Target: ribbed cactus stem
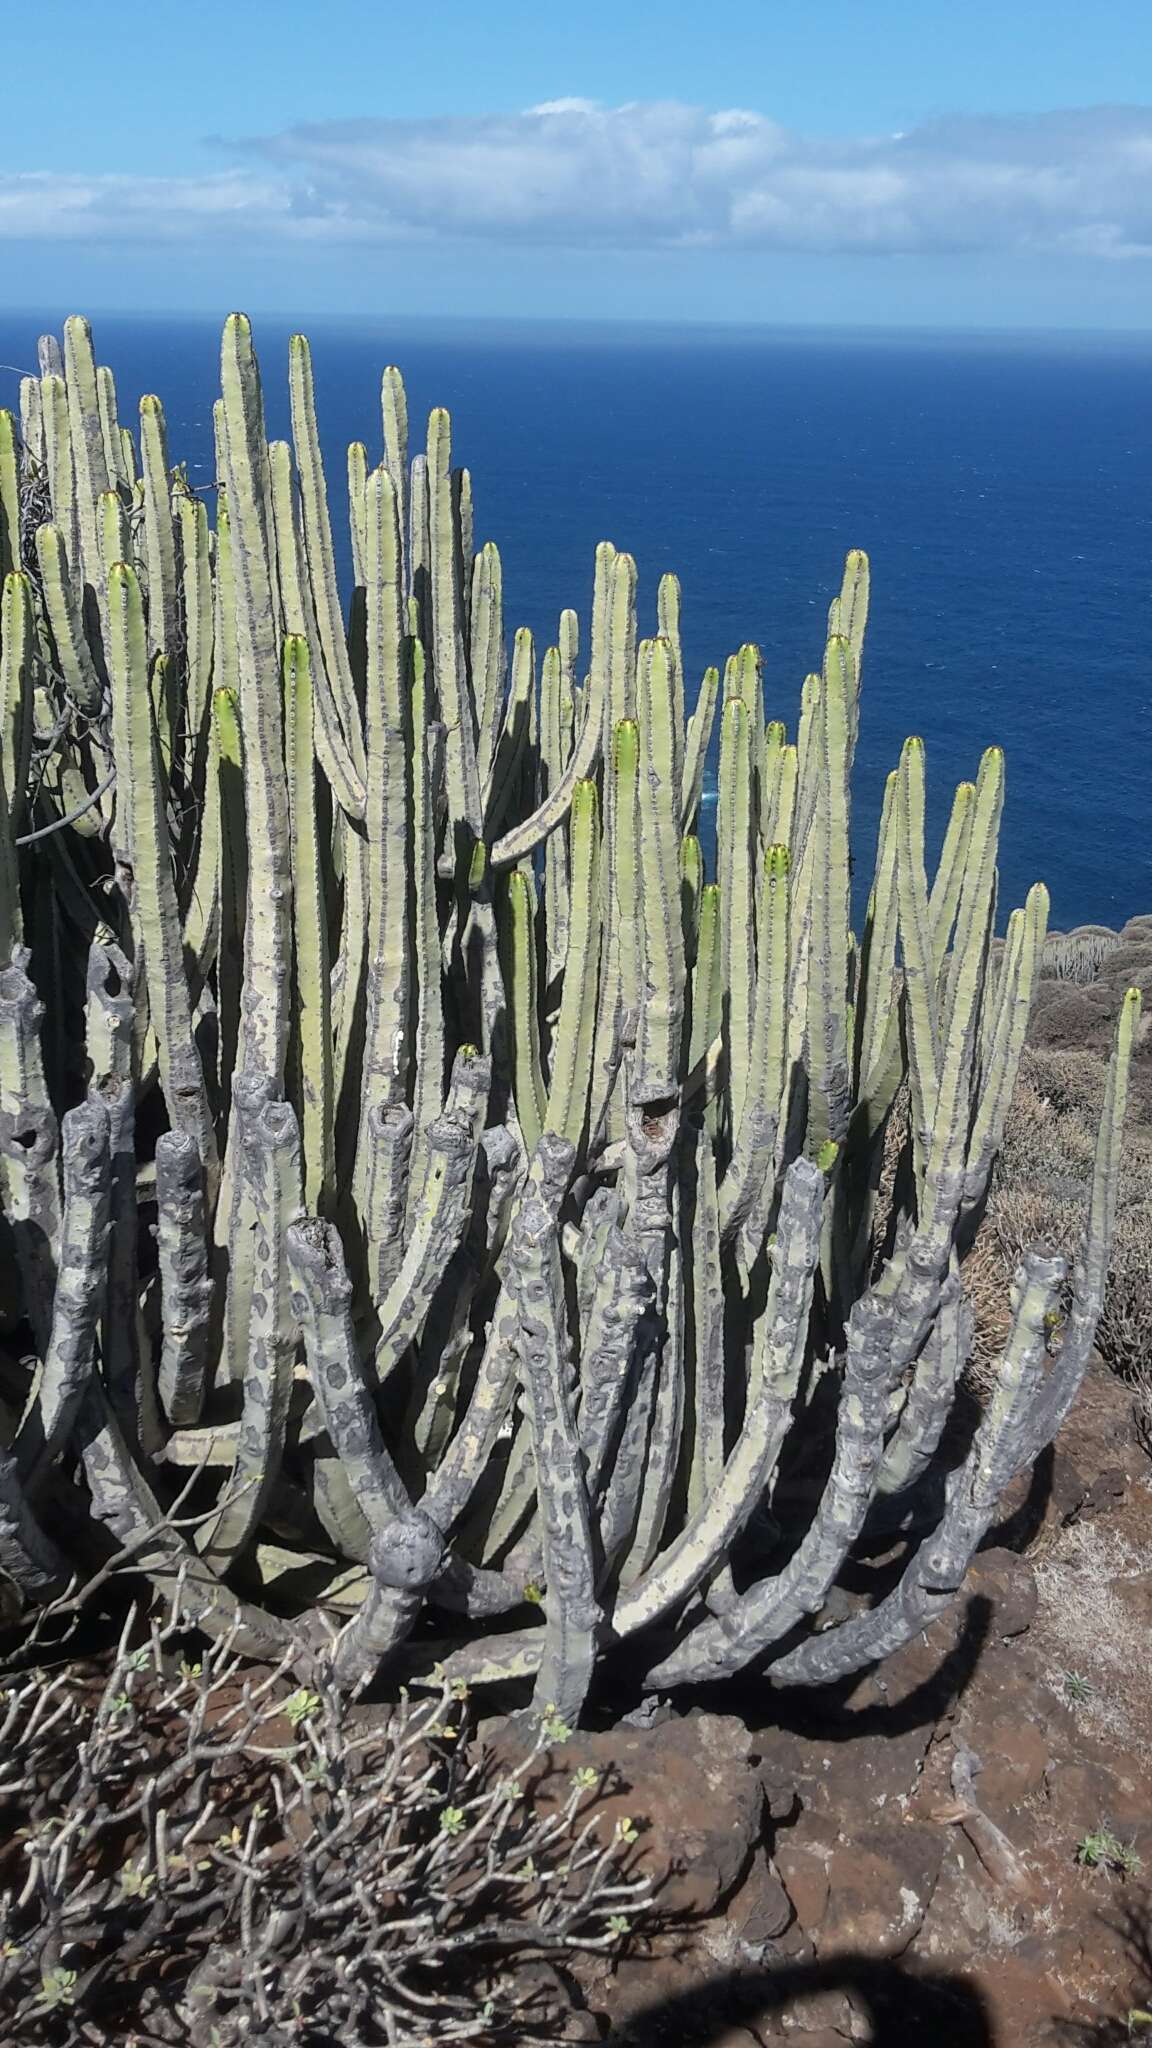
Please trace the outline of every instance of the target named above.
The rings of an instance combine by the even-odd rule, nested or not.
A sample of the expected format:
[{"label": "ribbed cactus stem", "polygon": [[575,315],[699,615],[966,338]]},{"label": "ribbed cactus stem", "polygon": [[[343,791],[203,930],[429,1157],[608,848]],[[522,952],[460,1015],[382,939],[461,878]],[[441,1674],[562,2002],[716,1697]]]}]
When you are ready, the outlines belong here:
[{"label": "ribbed cactus stem", "polygon": [[59,670],[80,708],[90,715],[100,709],[102,689],[84,632],[80,603],[68,564],[68,550],[59,526],[37,526],[37,556],[47,617]]},{"label": "ribbed cactus stem", "polygon": [[807,1142],[814,1156],[827,1143],[841,1144],[847,1131],[850,1097],[844,987],[847,970],[850,890],[848,837],[851,704],[854,690],[853,662],[847,641],[835,637],[828,643],[821,682],[815,739],[818,785],[815,811],[807,1029],[810,1068]]},{"label": "ribbed cactus stem", "polygon": [[[555,1225],[545,1203],[530,1197],[522,1206],[514,1229],[511,1264],[521,1321],[519,1349],[521,1379],[529,1418],[540,1503],[546,1595],[546,1627],[540,1669],[533,1698],[536,1709],[553,1709],[567,1721],[577,1721],[591,1680],[598,1620],[588,1499],[573,1410],[571,1369],[566,1355],[564,1293]],[[552,1137],[544,1142],[564,1150],[571,1161],[571,1147]]]},{"label": "ribbed cactus stem", "polygon": [[58,1267],[53,1300],[51,1330],[35,1395],[20,1427],[14,1451],[18,1464],[34,1486],[65,1444],[86,1393],[94,1369],[97,1333],[104,1305],[108,1253],[110,1170],[108,1112],[100,1102],[86,1102],[66,1113],[61,1128],[64,1198]]},{"label": "ribbed cactus stem", "polygon": [[24,571],[14,571],[4,577],[0,605],[0,776],[4,784],[6,810],[11,831],[20,832],[24,823],[33,720],[34,613],[31,580]]},{"label": "ribbed cactus stem", "polygon": [[885,1054],[895,1047],[898,1035],[893,1000],[899,910],[896,888],[898,776],[895,770],[886,778],[873,879],[862,936],[856,1010],[856,1089],[858,1109],[867,1105]]},{"label": "ribbed cactus stem", "polygon": [[391,478],[399,509],[400,524],[405,560],[405,591],[411,593],[411,565],[408,559],[409,545],[409,471],[408,448],[409,435],[407,399],[401,371],[395,366],[387,366],[383,372],[381,387],[381,403],[385,465]]},{"label": "ribbed cactus stem", "polygon": [[681,1206],[691,1218],[691,1229],[684,1232],[686,1347],[685,1439],[687,1512],[693,1517],[719,1484],[726,1456],[727,1398],[724,1321],[725,1309],[714,1149],[710,1133],[694,1117],[681,1157]]},{"label": "ribbed cactus stem", "polygon": [[773,846],[766,849],[760,911],[755,1013],[749,1053],[749,1080],[744,1109],[720,1193],[720,1225],[722,1237],[729,1238],[750,1213],[765,1182],[775,1182],[774,1165],[781,1120],[786,1110],[786,1061],[789,983],[789,855],[786,847]]},{"label": "ribbed cactus stem", "polygon": [[367,1109],[361,1132],[367,1152],[363,1218],[369,1295],[374,1305],[379,1308],[393,1282],[403,1255],[405,1217],[414,1126],[413,1115],[405,1104],[375,1103]]},{"label": "ribbed cactus stem", "polygon": [[26,971],[30,956],[24,948],[14,947],[9,965],[0,967],[0,1188],[21,1274],[25,1305],[41,1357],[49,1341],[62,1220],[59,1173],[57,1120],[47,1091],[40,1041],[44,1010]]},{"label": "ribbed cactus stem", "polygon": [[267,1079],[238,1076],[233,1089],[245,1174],[254,1222],[253,1270],[243,1377],[243,1402],[235,1459],[220,1514],[198,1534],[198,1544],[215,1569],[222,1571],[254,1531],[280,1467],[298,1334],[291,1303],[284,1234],[302,1204],[299,1132],[290,1105],[267,1099]]},{"label": "ribbed cactus stem", "polygon": [[[565,671],[559,646],[547,649],[541,671],[540,704],[539,789],[545,795],[561,778],[569,750],[566,729],[571,720],[571,698],[566,693]],[[570,892],[568,835],[556,831],[548,836],[544,850],[544,924],[546,944],[546,985],[550,989],[563,972],[568,940]]]},{"label": "ribbed cactus stem", "polygon": [[368,452],[363,442],[351,442],[347,451],[347,482],[353,579],[356,586],[364,586],[367,582],[365,562],[365,496],[369,467]]},{"label": "ribbed cactus stem", "polygon": [[220,1036],[221,1118],[229,1104],[232,1074],[243,1066],[245,1057],[241,996],[248,898],[248,844],[243,792],[243,741],[240,728],[238,698],[234,688],[215,689],[212,706],[220,820],[220,924],[217,985],[217,1002]]},{"label": "ribbed cactus stem", "polygon": [[294,1067],[295,1096],[302,1143],[305,1203],[312,1209],[327,1213],[335,1202],[334,1098],[327,919],[318,831],[315,780],[313,676],[307,641],[290,634],[284,648],[285,699],[290,739],[288,769],[293,831],[293,915],[295,944]]},{"label": "ribbed cactus stem", "polygon": [[477,716],[477,771],[482,790],[489,786],[500,725],[505,676],[505,652],[502,595],[502,564],[495,543],[487,542],[475,558],[472,573],[469,664]]},{"label": "ribbed cactus stem", "polygon": [[176,653],[177,563],[167,439],[163,410],[158,398],[149,394],[140,400],[140,441],[144,489],[144,534],[148,589],[148,653]]},{"label": "ribbed cactus stem", "polygon": [[973,1554],[992,1520],[1001,1492],[1017,1468],[1026,1445],[1028,1420],[1043,1376],[1048,1318],[1063,1278],[1063,1261],[1029,1254],[1016,1282],[1013,1328],[997,1370],[997,1388],[965,1462],[949,1477],[944,1515],[934,1532],[922,1542],[894,1590],[873,1609],[810,1639],[771,1665],[771,1678],[776,1685],[830,1683],[890,1654],[914,1637],[955,1600]]},{"label": "ribbed cactus stem", "polygon": [[721,986],[728,991],[724,1026],[728,1100],[733,1131],[739,1129],[747,1094],[752,1032],[754,989],[754,898],[752,856],[752,770],[750,718],[741,698],[730,698],[722,715],[718,808],[718,873],[721,919]]},{"label": "ribbed cactus stem", "polygon": [[[64,323],[65,392],[72,468],[74,472],[78,530],[84,581],[91,586],[101,610],[106,575],[99,533],[99,504],[111,487],[102,429],[95,361],[89,322],[75,315]],[[54,502],[58,522],[66,527]]]},{"label": "ribbed cactus stem", "polygon": [[490,774],[481,791],[486,831],[489,835],[497,829],[515,800],[522,780],[525,757],[529,749],[535,694],[535,651],[532,634],[525,628],[519,628],[515,634],[511,679],[501,728],[492,759]]},{"label": "ribbed cactus stem", "polygon": [[687,726],[681,798],[681,828],[686,832],[694,828],[700,804],[707,756],[719,697],[720,677],[718,667],[707,668],[701,683],[696,706]]},{"label": "ribbed cactus stem", "polygon": [[467,1219],[480,1130],[485,1116],[491,1079],[490,1061],[468,1046],[457,1055],[446,1111],[430,1126],[428,1136],[429,1165],[424,1179],[417,1190],[411,1232],[404,1258],[379,1311],[380,1328],[372,1371],[374,1383],[381,1387],[420,1334],[436,1288],[460,1242]]},{"label": "ribbed cactus stem", "polygon": [[7,1450],[0,1450],[0,1569],[25,1598],[43,1604],[62,1590],[70,1575],[66,1560],[40,1526],[28,1502],[15,1459]]},{"label": "ribbed cactus stem", "polygon": [[186,749],[186,771],[197,784],[201,778],[207,748],[213,668],[214,617],[211,549],[207,510],[203,500],[180,493],[176,505],[181,598],[184,629],[185,707],[183,742]]},{"label": "ribbed cactus stem", "polygon": [[117,395],[112,370],[106,365],[96,365],[96,383],[101,427],[107,472],[111,486],[126,496],[130,490],[129,472],[125,460],[124,447],[118,415]]},{"label": "ribbed cactus stem", "polygon": [[658,1561],[615,1605],[611,1623],[621,1636],[649,1625],[673,1608],[725,1558],[737,1531],[754,1511],[770,1479],[788,1426],[806,1354],[814,1273],[818,1257],[823,1196],[823,1176],[811,1161],[797,1160],[786,1175],[775,1247],[768,1303],[757,1331],[749,1390],[741,1432],[717,1481],[702,1497],[678,1536],[663,1550]]},{"label": "ribbed cactus stem", "polygon": [[128,1547],[161,1596],[171,1602],[178,1625],[201,1629],[212,1638],[225,1639],[236,1654],[277,1665],[302,1647],[290,1624],[236,1595],[172,1526],[133,1461],[125,1441],[97,1382],[90,1387],[82,1422],[83,1464],[94,1517],[106,1525],[117,1547]]},{"label": "ribbed cactus stem", "polygon": [[971,838],[976,787],[973,783],[961,782],[957,787],[929,901],[929,915],[934,937],[934,957],[938,976],[943,966],[960,898]]},{"label": "ribbed cactus stem", "polygon": [[445,770],[449,828],[454,840],[458,832],[475,839],[482,833],[481,796],[477,764],[474,713],[467,687],[461,593],[458,566],[458,525],[454,513],[449,415],[439,407],[429,417],[427,454],[429,521],[431,553],[431,607],[435,688],[446,731]]},{"label": "ribbed cactus stem", "polygon": [[289,349],[289,376],[293,439],[299,475],[304,532],[320,643],[328,687],[338,715],[340,731],[358,783],[363,786],[365,766],[363,737],[342,618],[315,405],[311,350],[305,337],[298,334],[291,337]]},{"label": "ribbed cactus stem", "polygon": [[303,1332],[308,1369],[320,1416],[360,1507],[374,1533],[383,1535],[393,1520],[410,1509],[407,1493],[383,1442],[376,1413],[362,1369],[352,1323],[352,1290],[338,1233],[331,1224],[304,1217],[287,1227],[286,1248],[294,1289],[292,1307]]},{"label": "ribbed cactus stem", "polygon": [[338,1640],[333,1663],[336,1680],[349,1687],[372,1675],[409,1632],[418,1617],[425,1593],[441,1568],[444,1550],[442,1533],[418,1507],[396,1518],[373,1536],[369,1561],[372,1580],[362,1608]]},{"label": "ribbed cactus stem", "polygon": [[291,913],[291,877],[286,776],[283,761],[283,715],[280,658],[269,549],[271,540],[266,496],[267,456],[259,375],[246,316],[234,313],[225,325],[222,358],[229,514],[233,555],[248,854],[248,909],[244,930],[244,1056],[249,1065],[281,1084],[287,1046]]},{"label": "ribbed cactus stem", "polygon": [[657,636],[667,644],[672,677],[671,687],[673,704],[672,720],[674,755],[672,770],[673,783],[678,799],[682,796],[686,745],[684,671],[681,632],[682,593],[679,578],[672,574],[666,574],[660,578],[657,595]]},{"label": "ribbed cactus stem", "polygon": [[20,568],[22,559],[21,540],[19,475],[19,432],[15,418],[10,411],[0,408],[0,579]]},{"label": "ribbed cactus stem", "polygon": [[913,1123],[919,1154],[924,1157],[935,1115],[939,1065],[938,1006],[927,883],[924,866],[924,761],[922,741],[909,738],[902,750],[897,800],[897,881]]},{"label": "ribbed cactus stem", "polygon": [[367,758],[368,919],[367,1006],[364,1083],[370,1098],[402,1099],[406,1089],[410,1062],[409,1019],[411,1000],[408,932],[410,819],[406,722],[406,661],[403,610],[403,572],[398,505],[390,474],[381,466],[368,479],[365,500],[365,553],[368,584],[367,615],[368,658],[365,727]]},{"label": "ribbed cactus stem", "polygon": [[505,928],[502,965],[509,1001],[515,1098],[527,1148],[532,1153],[543,1129],[547,1106],[541,1064],[538,1018],[535,918],[535,894],[530,873],[522,866],[509,875],[505,891]]},{"label": "ribbed cactus stem", "polygon": [[42,472],[46,467],[46,453],[44,433],[41,384],[38,377],[30,374],[20,378],[19,434],[28,457]]},{"label": "ribbed cactus stem", "polygon": [[192,1427],[199,1419],[207,1387],[213,1285],[209,1268],[209,1245],[201,1163],[195,1142],[187,1132],[173,1131],[161,1134],[156,1143],[157,1246],[161,1296],[162,1338],[158,1379],[159,1402],[171,1427]]},{"label": "ribbed cactus stem", "polygon": [[365,800],[364,777],[357,769],[345,740],[336,703],[326,672],[301,527],[300,494],[292,466],[292,452],[287,443],[277,441],[269,444],[269,472],[277,569],[286,635],[301,635],[308,643],[312,675],[313,723],[317,759],[335,797],[350,819],[363,816]]},{"label": "ribbed cactus stem", "polygon": [[964,1198],[971,1205],[981,1200],[1001,1140],[1021,1059],[1046,932],[1049,904],[1048,893],[1043,884],[1034,884],[1022,911],[1012,914],[997,1002],[988,1001],[992,1027],[979,1053],[979,1089],[969,1143]]},{"label": "ribbed cactus stem", "polygon": [[863,1524],[872,1495],[875,1472],[883,1449],[883,1433],[887,1410],[888,1310],[864,1298],[853,1311],[836,1425],[835,1455],[813,1523],[778,1577],[761,1580],[724,1612],[695,1629],[684,1646],[648,1673],[652,1685],[718,1677],[742,1668],[788,1634],[806,1614],[818,1612]]},{"label": "ribbed cactus stem", "polygon": [[113,1410],[129,1419],[134,1431],[139,1425],[143,1396],[140,1368],[140,1329],[137,1240],[138,1208],[135,1138],[136,1082],[139,1067],[135,970],[119,948],[107,941],[90,946],[86,978],[85,1046],[91,1071],[87,1094],[108,1116],[110,1167],[110,1242],[101,1347],[103,1373]]},{"label": "ribbed cactus stem", "polygon": [[559,1017],[552,1049],[551,1079],[542,1127],[565,1138],[578,1149],[585,1129],[593,1048],[598,987],[597,965],[600,948],[600,833],[598,796],[595,784],[589,780],[576,786],[571,813],[568,855],[572,908],[568,932]]},{"label": "ribbed cactus stem", "polygon": [[[408,649],[410,668],[410,785],[412,789],[414,896],[413,932],[415,961],[413,1114],[415,1126],[413,1145],[413,1180],[421,1185],[430,1125],[442,1107],[446,1067],[441,948],[436,896],[434,764],[438,750],[436,729],[432,726],[424,649],[418,640],[410,639]],[[413,1210],[410,1202],[406,1236],[410,1234]]]},{"label": "ribbed cactus stem", "polygon": [[41,378],[41,408],[44,432],[46,464],[53,521],[62,533],[77,603],[83,608],[85,582],[79,535],[79,513],[69,425],[67,387],[62,373],[48,373]]},{"label": "ribbed cactus stem", "polygon": [[681,749],[678,740],[682,691],[678,694],[677,650],[664,638],[644,643],[638,661],[638,703],[640,738],[638,797],[640,890],[643,987],[640,992],[633,1099],[639,1102],[662,1102],[675,1095],[678,1085],[686,977],[685,954],[679,891]]},{"label": "ribbed cactus stem", "polygon": [[982,987],[996,906],[996,859],[1004,796],[1004,758],[999,748],[988,749],[981,762],[973,796],[964,806],[970,813],[962,881],[958,891],[951,954],[944,982],[940,1020],[942,1057],[946,1057],[957,1007],[978,1003],[977,977]]},{"label": "ribbed cactus stem", "polygon": [[199,1053],[193,1036],[189,995],[184,973],[181,930],[148,675],[143,603],[135,572],[121,562],[110,571],[108,587],[114,742],[121,775],[115,831],[132,875],[132,909],[137,941],[147,965],[151,1013],[157,1036],[162,1087],[173,1127],[185,1131],[196,1142],[205,1176],[208,1204],[213,1204],[220,1173],[214,1129]]},{"label": "ribbed cactus stem", "polygon": [[581,1354],[579,1400],[579,1434],[590,1498],[596,1501],[613,1455],[623,1407],[626,1398],[640,1319],[652,1296],[652,1283],[644,1261],[615,1224],[608,1225],[595,1273],[591,1278],[587,1308],[581,1324]]},{"label": "ribbed cactus stem", "polygon": [[[448,1530],[462,1513],[481,1476],[514,1395],[516,1385],[519,1312],[510,1274],[503,1281],[491,1320],[487,1342],[465,1415],[425,1494],[423,1505],[437,1525]],[[550,1139],[538,1146],[529,1167],[521,1200],[533,1198],[543,1203],[555,1221],[570,1179],[571,1155],[569,1148]]]},{"label": "ribbed cactus stem", "polygon": [[11,960],[20,947],[23,935],[23,918],[18,861],[4,778],[0,773],[0,966]]}]

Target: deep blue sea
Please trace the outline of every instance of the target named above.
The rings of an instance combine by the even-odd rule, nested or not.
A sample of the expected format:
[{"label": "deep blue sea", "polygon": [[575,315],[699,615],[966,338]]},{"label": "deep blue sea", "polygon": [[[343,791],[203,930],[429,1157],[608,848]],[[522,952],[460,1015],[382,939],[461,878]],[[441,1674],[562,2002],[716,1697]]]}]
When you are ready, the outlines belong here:
[{"label": "deep blue sea", "polygon": [[[794,723],[801,677],[821,659],[824,618],[848,547],[864,546],[873,561],[873,605],[866,652],[853,827],[859,864],[868,866],[884,778],[909,731],[925,737],[936,835],[956,780],[972,774],[985,744],[1006,748],[1009,793],[1002,838],[1002,905],[1011,906],[1037,877],[1049,882],[1057,928],[1152,910],[1152,337],[850,335],[764,330],[309,323],[331,496],[342,496],[345,444],[356,437],[379,459],[379,370],[390,360],[404,368],[413,422],[438,402],[453,412],[455,457],[473,470],[480,538],[495,538],[503,554],[508,627],[526,622],[546,645],[565,603],[587,618],[594,544],[608,537],[638,558],[644,630],[653,630],[657,577],[672,568],[682,579],[688,677],[750,638],[765,651],[769,715]],[[125,421],[145,390],[164,400],[173,459],[187,458],[194,481],[211,477],[210,404],[217,391],[218,327],[192,321],[95,319],[98,352],[115,370]],[[286,326],[256,322],[271,433],[287,434]],[[0,362],[33,367],[37,328],[59,320],[0,316]],[[16,404],[16,379],[0,371],[0,402]]]}]

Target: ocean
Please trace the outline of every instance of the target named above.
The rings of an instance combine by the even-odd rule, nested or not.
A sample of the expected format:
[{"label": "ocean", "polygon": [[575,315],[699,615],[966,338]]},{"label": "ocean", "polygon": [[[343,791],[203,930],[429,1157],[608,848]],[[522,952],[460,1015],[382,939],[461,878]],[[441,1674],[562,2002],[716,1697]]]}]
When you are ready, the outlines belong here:
[{"label": "ocean", "polygon": [[[688,683],[746,639],[764,650],[768,714],[794,725],[802,676],[820,661],[825,614],[849,546],[870,552],[873,600],[865,660],[852,827],[858,872],[868,873],[884,778],[911,731],[926,741],[933,835],[940,837],[955,781],[973,774],[986,744],[1006,749],[1008,794],[1001,843],[1001,914],[1039,877],[1050,885],[1054,927],[1121,922],[1152,907],[1152,336],[958,336],[749,329],[309,322],[330,495],[342,497],[346,442],[356,437],[379,459],[379,371],[390,360],[403,367],[413,422],[441,403],[453,413],[454,453],[474,474],[478,539],[496,539],[503,557],[508,628],[527,623],[546,646],[563,605],[575,605],[586,628],[595,542],[609,537],[639,562],[642,631],[653,631],[657,578],[671,568],[682,578]],[[211,480],[211,402],[217,391],[217,323],[96,316],[97,350],[116,372],[122,419],[131,420],[140,393],[155,390],[165,403],[172,459],[187,459],[193,482]],[[286,325],[255,321],[271,433],[287,434]],[[59,315],[0,316],[0,363],[34,367],[36,333]],[[0,402],[16,405],[16,378],[0,370]]]}]

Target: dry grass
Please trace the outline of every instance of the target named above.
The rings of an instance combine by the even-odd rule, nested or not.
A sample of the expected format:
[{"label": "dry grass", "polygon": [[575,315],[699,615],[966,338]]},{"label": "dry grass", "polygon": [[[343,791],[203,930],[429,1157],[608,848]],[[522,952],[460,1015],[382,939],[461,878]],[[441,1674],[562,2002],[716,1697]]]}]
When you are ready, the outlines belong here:
[{"label": "dry grass", "polygon": [[[1037,1244],[1075,1258],[1083,1227],[1105,1071],[1104,1063],[1095,1053],[1031,1049],[1026,1052],[993,1178],[985,1224],[963,1270],[976,1317],[976,1374],[989,1367],[1008,1331],[1008,1289],[1024,1248]],[[1131,1385],[1152,1434],[1152,1126],[1139,1112],[1130,1124],[1125,1145],[1112,1264],[1096,1343],[1106,1363]]]},{"label": "dry grass", "polygon": [[1145,1547],[1136,1547],[1127,1536],[1098,1522],[1082,1521],[1061,1530],[1051,1551],[1036,1566],[1042,1605],[1034,1646],[1051,1659],[1051,1669],[1073,1671],[1085,1679],[1085,1692],[1077,1704],[1077,1716],[1086,1728],[1118,1744],[1124,1755],[1144,1758],[1148,1753],[1147,1676],[1147,1625],[1138,1605],[1125,1598],[1125,1587],[1140,1589],[1152,1563]]}]

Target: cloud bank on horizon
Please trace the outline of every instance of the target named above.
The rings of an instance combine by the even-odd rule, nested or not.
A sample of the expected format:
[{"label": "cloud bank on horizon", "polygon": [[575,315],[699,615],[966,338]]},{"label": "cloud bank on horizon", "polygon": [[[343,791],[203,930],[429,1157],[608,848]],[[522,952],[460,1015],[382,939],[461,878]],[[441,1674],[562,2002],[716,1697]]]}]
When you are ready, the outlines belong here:
[{"label": "cloud bank on horizon", "polygon": [[633,248],[745,247],[797,252],[902,254],[1042,251],[1118,260],[1152,258],[1152,108],[1116,106],[1016,116],[957,115],[925,122],[902,133],[818,139],[791,132],[761,113],[739,109],[712,110],[671,101],[608,105],[560,98],[507,116],[309,123],[225,146],[233,162],[224,170],[179,177],[57,174],[36,170],[0,176],[0,239],[170,242],[226,236],[367,243],[446,239]]}]

